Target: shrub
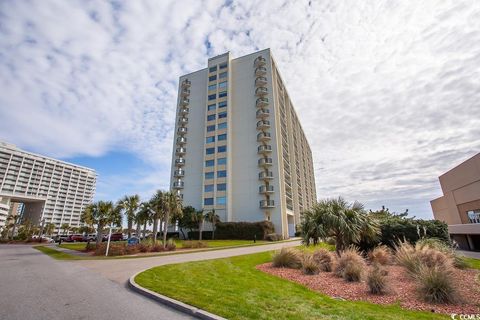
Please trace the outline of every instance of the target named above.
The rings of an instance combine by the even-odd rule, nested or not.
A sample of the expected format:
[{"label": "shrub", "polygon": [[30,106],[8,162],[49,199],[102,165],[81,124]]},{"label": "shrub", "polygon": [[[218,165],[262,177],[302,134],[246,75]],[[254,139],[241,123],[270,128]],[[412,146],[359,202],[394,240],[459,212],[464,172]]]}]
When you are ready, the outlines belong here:
[{"label": "shrub", "polygon": [[265,239],[266,234],[271,234],[275,232],[274,227],[272,222],[268,221],[261,221],[259,222],[220,222],[216,224],[215,239],[225,239],[248,240],[252,240],[256,237],[257,240]]},{"label": "shrub", "polygon": [[381,246],[375,247],[373,250],[368,253],[368,257],[371,262],[373,263],[377,263],[381,265],[386,265],[391,263],[392,259],[392,257],[391,252],[389,248],[383,245]]},{"label": "shrub", "polygon": [[419,250],[415,250],[421,263],[428,267],[432,267],[436,266],[443,267],[448,267],[453,266],[453,260],[448,256],[444,253],[436,249],[431,248],[425,247]]},{"label": "shrub", "polygon": [[320,270],[319,266],[314,259],[312,255],[308,254],[304,254],[302,258],[301,259],[301,268],[303,273],[307,275],[311,275],[318,274]]},{"label": "shrub", "polygon": [[126,254],[131,255],[139,253],[140,251],[139,245],[127,245],[126,248]]},{"label": "shrub", "polygon": [[273,256],[273,258],[272,263],[273,267],[281,268],[281,267],[298,269],[302,266],[301,262],[301,258],[299,253],[297,250],[289,248],[282,248],[281,250],[276,252]]},{"label": "shrub", "polygon": [[465,269],[469,267],[468,263],[460,256],[459,256],[456,254],[454,254],[453,259],[453,264],[455,268],[461,269]]},{"label": "shrub", "polygon": [[201,241],[183,241],[183,248],[204,248],[208,247],[208,243]]},{"label": "shrub", "polygon": [[[127,252],[125,243],[110,243],[109,249],[108,256],[118,256],[125,255]],[[107,246],[107,243],[101,243],[95,250],[95,255],[105,255]]]},{"label": "shrub", "polygon": [[268,241],[279,241],[283,239],[282,235],[274,233],[270,234],[267,234],[264,239]]},{"label": "shrub", "polygon": [[174,240],[172,239],[168,239],[168,240],[165,247],[167,251],[172,251],[176,250],[176,245]]},{"label": "shrub", "polygon": [[164,248],[162,244],[158,242],[154,243],[150,246],[150,251],[153,252],[160,252],[164,251]]},{"label": "shrub", "polygon": [[321,249],[315,250],[312,256],[312,257],[318,266],[320,271],[329,272],[331,272],[333,267],[334,258],[331,252],[326,249],[322,248]]},{"label": "shrub", "polygon": [[347,281],[359,281],[365,268],[365,262],[363,258],[355,248],[351,247],[343,251],[338,259],[337,264],[335,268],[335,275],[343,278]]},{"label": "shrub", "polygon": [[422,265],[419,268],[415,277],[418,287],[418,291],[425,301],[433,303],[446,303],[454,301],[456,290],[452,277],[452,269],[439,266],[429,267]]},{"label": "shrub", "polygon": [[138,248],[140,252],[145,253],[150,251],[150,247],[151,245],[150,243],[146,241],[143,241],[138,244]]},{"label": "shrub", "polygon": [[96,248],[96,244],[94,243],[87,243],[86,248],[85,246],[85,251],[88,252],[96,251],[95,250]]},{"label": "shrub", "polygon": [[415,273],[419,267],[421,263],[419,258],[415,251],[415,249],[412,245],[407,242],[400,242],[395,245],[395,259],[398,264],[404,267],[411,273]]},{"label": "shrub", "polygon": [[384,294],[386,290],[387,284],[387,277],[386,279],[387,272],[381,268],[379,264],[375,263],[370,269],[367,275],[367,283],[370,293],[375,294]]}]

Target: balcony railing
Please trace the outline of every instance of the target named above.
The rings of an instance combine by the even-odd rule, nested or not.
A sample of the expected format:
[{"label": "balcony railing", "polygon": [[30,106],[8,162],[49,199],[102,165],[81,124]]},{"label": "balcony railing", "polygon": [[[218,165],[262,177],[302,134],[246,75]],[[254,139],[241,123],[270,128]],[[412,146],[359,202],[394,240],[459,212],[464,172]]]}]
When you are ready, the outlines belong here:
[{"label": "balcony railing", "polygon": [[181,115],[185,115],[189,113],[189,108],[184,107],[180,109],[180,113]]},{"label": "balcony railing", "polygon": [[174,172],[174,176],[177,177],[183,177],[185,173],[185,170],[175,170]]},{"label": "balcony railing", "polygon": [[256,107],[263,107],[268,105],[269,103],[269,102],[268,98],[258,98],[256,101]]},{"label": "balcony railing", "polygon": [[267,141],[271,139],[271,134],[268,132],[259,132],[261,133],[257,134],[257,141]]},{"label": "balcony railing", "polygon": [[177,144],[178,144],[182,145],[187,143],[187,138],[185,137],[178,137],[177,140]]},{"label": "balcony railing", "polygon": [[187,128],[185,127],[179,127],[178,129],[178,133],[180,134],[184,134],[187,133]]},{"label": "balcony railing", "polygon": [[258,160],[258,165],[260,166],[267,167],[272,165],[273,163],[273,162],[272,158],[262,158]]},{"label": "balcony railing", "polygon": [[265,129],[270,127],[270,122],[267,120],[262,120],[257,122],[257,129]]},{"label": "balcony railing", "polygon": [[267,70],[265,67],[259,67],[255,69],[255,75],[258,76],[264,76],[266,74]]},{"label": "balcony railing", "polygon": [[188,105],[190,101],[188,100],[190,99],[182,99],[181,101],[181,105],[184,106]]},{"label": "balcony railing", "polygon": [[184,97],[188,96],[189,94],[190,96],[190,90],[188,89],[183,89],[181,92],[181,96]]},{"label": "balcony railing", "polygon": [[275,200],[261,200],[260,203],[260,208],[273,208],[275,206],[274,201]]},{"label": "balcony railing", "polygon": [[268,117],[270,113],[268,109],[259,109],[258,111],[257,109],[256,116],[258,118],[264,118]]},{"label": "balcony railing", "polygon": [[473,211],[468,211],[467,214],[469,221],[469,223],[474,223],[479,224],[480,222],[480,211],[476,211],[477,210]]},{"label": "balcony railing", "polygon": [[186,148],[182,147],[178,148],[176,148],[176,155],[182,155],[186,153]]},{"label": "balcony railing", "polygon": [[185,159],[183,158],[177,158],[179,159],[175,159],[175,163],[176,165],[181,166],[185,165]]},{"label": "balcony railing", "polygon": [[187,79],[182,82],[182,86],[183,88],[187,88],[191,86],[191,81],[190,81]]},{"label": "balcony railing", "polygon": [[177,181],[173,183],[173,187],[176,189],[180,189],[184,187],[184,182],[182,181]]},{"label": "balcony railing", "polygon": [[274,187],[271,185],[262,185],[260,186],[259,187],[259,193],[265,194],[268,193],[273,193],[274,191]]},{"label": "balcony railing", "polygon": [[272,146],[270,145],[260,145],[259,147],[258,145],[257,151],[258,149],[258,153],[268,153],[272,152]]},{"label": "balcony railing", "polygon": [[256,96],[264,96],[268,94],[268,89],[265,87],[258,87],[255,91]]},{"label": "balcony railing", "polygon": [[267,78],[263,77],[257,77],[255,81],[255,86],[259,87],[262,86],[266,85],[267,83]]},{"label": "balcony railing", "polygon": [[188,122],[188,118],[184,117],[180,118],[179,119],[179,124],[187,124]]},{"label": "balcony railing", "polygon": [[273,172],[269,171],[264,171],[259,173],[259,178],[260,180],[267,179],[265,180],[273,179]]},{"label": "balcony railing", "polygon": [[265,65],[266,63],[266,59],[261,56],[257,57],[254,61],[254,65],[255,67],[259,67]]}]

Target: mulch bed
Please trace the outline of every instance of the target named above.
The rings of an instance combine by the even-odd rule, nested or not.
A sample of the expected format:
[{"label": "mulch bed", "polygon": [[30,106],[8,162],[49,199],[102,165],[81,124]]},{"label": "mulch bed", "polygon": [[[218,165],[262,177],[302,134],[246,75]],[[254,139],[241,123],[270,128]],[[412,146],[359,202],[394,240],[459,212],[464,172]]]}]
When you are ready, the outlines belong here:
[{"label": "mulch bed", "polygon": [[480,284],[476,278],[479,272],[471,269],[463,270],[456,269],[454,275],[455,282],[458,288],[457,296],[459,297],[458,301],[454,304],[433,304],[425,302],[419,296],[416,290],[415,282],[409,276],[403,267],[397,266],[387,266],[389,289],[385,295],[375,295],[368,292],[368,288],[365,281],[357,282],[347,282],[341,278],[336,277],[333,273],[322,272],[317,275],[304,275],[300,270],[284,268],[274,268],[271,263],[267,263],[256,266],[258,270],[301,284],[311,289],[332,297],[337,297],[349,300],[357,300],[366,301],[378,304],[388,304],[399,303],[402,307],[407,309],[428,311],[447,314],[480,314]]}]

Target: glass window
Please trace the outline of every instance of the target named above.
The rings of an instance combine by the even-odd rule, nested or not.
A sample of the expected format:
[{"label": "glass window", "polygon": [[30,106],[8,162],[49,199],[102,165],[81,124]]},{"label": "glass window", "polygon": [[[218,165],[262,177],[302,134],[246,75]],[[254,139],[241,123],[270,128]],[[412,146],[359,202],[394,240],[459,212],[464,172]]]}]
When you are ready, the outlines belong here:
[{"label": "glass window", "polygon": [[226,118],[227,116],[227,112],[221,112],[223,113],[219,113],[218,116],[219,120],[221,118]]},{"label": "glass window", "polygon": [[214,177],[214,172],[205,172],[205,179],[213,179]]},{"label": "glass window", "polygon": [[204,192],[213,192],[214,190],[214,185],[212,184],[210,185],[205,185],[204,188]]},{"label": "glass window", "polygon": [[227,158],[218,158],[217,160],[217,164],[220,165],[226,165],[227,161]]},{"label": "glass window", "polygon": [[216,98],[216,94],[213,94],[208,96],[208,100],[215,100]]},{"label": "glass window", "polygon": [[210,143],[215,142],[215,137],[213,136],[209,137],[206,137],[206,143]]},{"label": "glass window", "polygon": [[213,205],[213,198],[204,198],[204,205]]},{"label": "glass window", "polygon": [[227,122],[223,122],[225,123],[219,123],[218,125],[218,129],[226,129],[227,127]]},{"label": "glass window", "polygon": [[227,106],[227,102],[225,101],[221,101],[223,102],[219,102],[218,107],[221,108],[226,107]]},{"label": "glass window", "polygon": [[205,166],[208,167],[214,166],[215,161],[213,160],[206,160],[205,162]]},{"label": "glass window", "polygon": [[224,91],[219,93],[219,98],[226,97],[227,95],[227,91]]},{"label": "glass window", "polygon": [[219,68],[222,69],[227,68],[228,63],[227,65],[227,63],[223,63],[219,65]]},{"label": "glass window", "polygon": [[217,205],[226,205],[226,197],[217,197]]},{"label": "glass window", "polygon": [[218,78],[216,77],[218,76],[214,75],[209,77],[209,81],[214,81]]},{"label": "glass window", "polygon": [[206,154],[214,154],[215,152],[215,148],[207,148],[206,150]]},{"label": "glass window", "polygon": [[211,90],[216,90],[216,84],[214,84],[209,86],[208,87],[209,92]]},{"label": "glass window", "polygon": [[217,184],[217,191],[225,191],[226,189],[226,183],[220,183],[222,184]]},{"label": "glass window", "polygon": [[220,73],[219,77],[220,79],[228,77],[227,76],[227,72],[222,72],[224,73]]},{"label": "glass window", "polygon": [[218,141],[226,140],[227,136],[227,134],[220,134],[222,135],[218,135]]},{"label": "glass window", "polygon": [[227,88],[227,86],[228,82],[226,81],[219,83],[218,87],[221,88]]},{"label": "glass window", "polygon": [[217,66],[214,66],[209,68],[209,72],[213,72],[217,71]]},{"label": "glass window", "polygon": [[207,117],[207,121],[210,121],[215,120],[216,116],[215,114],[211,115],[208,115]]},{"label": "glass window", "polygon": [[226,146],[218,146],[217,150],[219,153],[222,152],[226,152]]},{"label": "glass window", "polygon": [[215,125],[211,125],[207,126],[207,132],[210,132],[215,131]]},{"label": "glass window", "polygon": [[219,178],[226,177],[227,175],[227,171],[225,170],[221,170],[217,171],[217,178]]},{"label": "glass window", "polygon": [[209,110],[207,111],[215,110],[216,106],[215,104],[209,104],[207,109]]}]

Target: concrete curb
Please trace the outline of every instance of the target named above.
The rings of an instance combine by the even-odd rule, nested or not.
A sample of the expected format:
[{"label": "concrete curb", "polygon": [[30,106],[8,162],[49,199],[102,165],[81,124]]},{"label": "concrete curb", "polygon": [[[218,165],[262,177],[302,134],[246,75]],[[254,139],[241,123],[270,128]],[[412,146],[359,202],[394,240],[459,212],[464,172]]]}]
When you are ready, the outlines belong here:
[{"label": "concrete curb", "polygon": [[135,277],[142,272],[147,271],[144,270],[137,273],[130,277],[128,282],[128,286],[131,290],[143,295],[144,296],[154,300],[170,307],[184,313],[197,318],[205,320],[228,320],[224,318],[179,301],[157,293],[150,290],[142,287],[135,282]]}]

